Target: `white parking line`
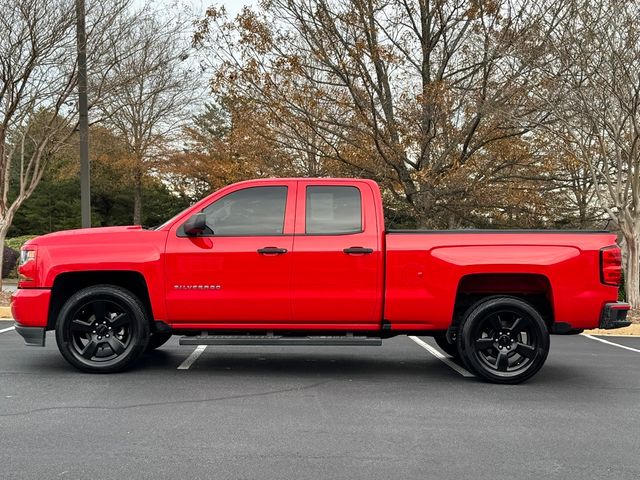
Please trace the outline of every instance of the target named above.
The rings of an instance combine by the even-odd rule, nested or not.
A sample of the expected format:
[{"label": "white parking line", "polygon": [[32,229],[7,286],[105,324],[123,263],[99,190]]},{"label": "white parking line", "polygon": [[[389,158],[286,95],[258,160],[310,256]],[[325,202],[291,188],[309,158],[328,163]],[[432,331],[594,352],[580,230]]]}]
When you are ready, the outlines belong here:
[{"label": "white parking line", "polygon": [[623,345],[619,344],[606,340],[587,334],[581,334],[581,335],[592,340],[598,341],[607,344],[614,346],[631,351],[635,352],[640,353],[640,349],[637,349]]},{"label": "white parking line", "polygon": [[464,368],[458,365],[445,355],[435,348],[426,343],[418,337],[412,336],[408,337],[417,344],[422,347],[434,356],[464,377],[475,377],[475,375],[471,373]]},{"label": "white parking line", "polygon": [[205,350],[207,346],[205,345],[198,345],[195,349],[184,362],[177,367],[177,369],[186,370],[190,368],[190,367],[199,357]]},{"label": "white parking line", "polygon": [[15,326],[14,326],[0,330],[0,334],[3,333],[10,331],[15,330]]}]

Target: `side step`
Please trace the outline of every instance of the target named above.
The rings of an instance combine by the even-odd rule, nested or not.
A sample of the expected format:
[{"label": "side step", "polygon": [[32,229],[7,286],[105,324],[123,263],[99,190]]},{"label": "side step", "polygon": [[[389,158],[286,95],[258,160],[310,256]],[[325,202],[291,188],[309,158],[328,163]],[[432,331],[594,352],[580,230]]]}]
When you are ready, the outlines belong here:
[{"label": "side step", "polygon": [[378,337],[363,337],[350,335],[342,336],[307,336],[303,337],[268,335],[201,335],[197,336],[182,336],[179,341],[180,345],[217,345],[254,346],[258,345],[269,346],[378,346],[382,345],[382,339]]}]

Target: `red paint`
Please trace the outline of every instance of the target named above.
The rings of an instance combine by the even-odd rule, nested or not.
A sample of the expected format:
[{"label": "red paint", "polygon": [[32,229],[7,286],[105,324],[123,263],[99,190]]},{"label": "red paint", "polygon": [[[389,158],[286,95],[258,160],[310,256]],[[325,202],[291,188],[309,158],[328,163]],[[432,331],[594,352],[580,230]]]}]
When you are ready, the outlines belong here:
[{"label": "red paint", "polygon": [[11,310],[13,318],[17,320],[21,325],[31,327],[46,326],[51,293],[50,289],[21,289],[13,294],[11,304]]},{"label": "red paint", "polygon": [[[363,204],[362,221],[363,232],[344,235],[305,236],[306,187],[310,185],[336,185],[334,180],[300,180],[298,187],[292,280],[292,306],[293,318],[298,322],[312,322],[322,325],[344,327],[355,322],[370,324],[374,322],[379,326],[382,314],[383,280],[383,255],[380,217],[375,207],[382,204],[377,185],[367,181],[343,181],[339,183],[358,187]],[[351,247],[371,248],[374,253],[349,255],[342,251]]]},{"label": "red paint", "polygon": [[[546,296],[552,307],[555,322],[566,322],[574,328],[597,327],[603,304],[616,301],[620,267],[615,235],[607,233],[481,232],[464,233],[454,232],[385,234],[379,186],[368,180],[334,179],[269,179],[237,183],[217,191],[153,231],[132,227],[110,227],[60,232],[39,237],[27,243],[24,248],[36,250],[36,258],[19,267],[21,273],[32,280],[21,282],[12,302],[13,315],[21,325],[46,326],[52,287],[60,274],[93,271],[126,271],[139,273],[146,283],[154,319],[165,321],[179,330],[238,330],[379,331],[384,318],[396,333],[443,330],[451,324],[457,294],[533,294]],[[255,186],[285,186],[288,192],[282,236],[211,236],[198,238],[179,236],[179,228],[190,216],[230,193]],[[362,232],[337,235],[305,235],[306,187],[313,185],[357,187],[362,201]],[[342,250],[355,246],[373,250],[368,254],[345,254]],[[258,248],[275,247],[288,251],[280,255],[258,253]]]}]

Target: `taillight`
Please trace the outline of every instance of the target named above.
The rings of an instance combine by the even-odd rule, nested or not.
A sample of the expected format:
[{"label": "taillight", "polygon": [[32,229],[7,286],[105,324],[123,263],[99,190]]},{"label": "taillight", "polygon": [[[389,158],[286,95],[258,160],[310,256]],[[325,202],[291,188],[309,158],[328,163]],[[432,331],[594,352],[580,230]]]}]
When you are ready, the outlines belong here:
[{"label": "taillight", "polygon": [[600,274],[601,282],[608,285],[620,286],[622,277],[622,266],[621,251],[619,247],[615,245],[607,247],[600,250]]},{"label": "taillight", "polygon": [[36,249],[33,247],[26,246],[21,249],[20,262],[17,270],[19,275],[18,287],[32,287],[36,276]]}]

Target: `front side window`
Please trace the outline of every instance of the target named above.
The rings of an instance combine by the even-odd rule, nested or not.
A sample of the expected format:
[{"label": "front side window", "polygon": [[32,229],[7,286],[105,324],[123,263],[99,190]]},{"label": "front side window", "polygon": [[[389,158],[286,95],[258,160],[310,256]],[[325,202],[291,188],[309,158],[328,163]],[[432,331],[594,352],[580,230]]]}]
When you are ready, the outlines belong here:
[{"label": "front side window", "polygon": [[207,232],[217,235],[232,236],[242,236],[279,235],[283,234],[287,193],[287,186],[269,186],[267,187],[252,187],[236,191],[223,197],[207,207],[203,211],[206,216]]},{"label": "front side window", "polygon": [[358,233],[362,232],[362,221],[361,196],[358,188],[351,186],[308,186],[306,192],[306,234],[325,235]]}]

